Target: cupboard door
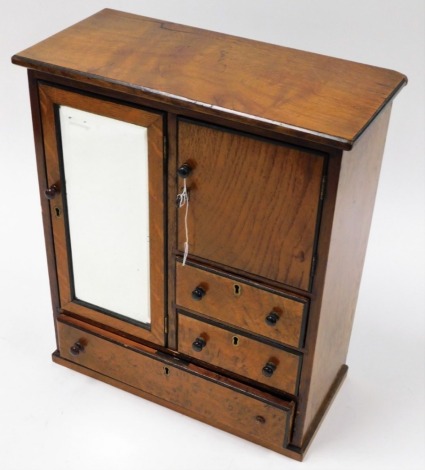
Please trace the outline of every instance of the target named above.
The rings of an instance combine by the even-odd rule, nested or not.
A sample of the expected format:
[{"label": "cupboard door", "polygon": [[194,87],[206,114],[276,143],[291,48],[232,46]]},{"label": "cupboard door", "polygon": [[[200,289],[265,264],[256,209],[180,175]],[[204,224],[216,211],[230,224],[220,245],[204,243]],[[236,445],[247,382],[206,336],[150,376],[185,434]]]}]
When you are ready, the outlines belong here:
[{"label": "cupboard door", "polygon": [[163,159],[163,116],[124,104],[109,101],[41,84],[39,90],[47,175],[46,197],[50,200],[50,207],[61,309],[162,345],[164,341],[164,282]]},{"label": "cupboard door", "polygon": [[[305,290],[309,289],[324,165],[323,154],[188,121],[180,120],[178,127],[178,166],[188,162],[193,169],[186,181],[190,199],[187,222],[190,255]],[[185,211],[181,208],[178,212],[178,247],[183,253],[186,236],[185,227]]]}]

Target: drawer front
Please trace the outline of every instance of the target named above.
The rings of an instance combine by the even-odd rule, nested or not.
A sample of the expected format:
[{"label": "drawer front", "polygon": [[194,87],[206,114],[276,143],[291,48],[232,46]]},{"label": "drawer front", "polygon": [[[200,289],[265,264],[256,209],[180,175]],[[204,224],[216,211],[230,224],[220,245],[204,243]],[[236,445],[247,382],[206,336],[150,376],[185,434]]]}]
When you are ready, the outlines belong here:
[{"label": "drawer front", "polygon": [[[284,296],[273,294],[265,290],[200,269],[187,265],[177,263],[176,272],[177,285],[176,290],[176,300],[177,306],[194,311],[228,324],[294,347],[302,347],[304,336],[305,319],[307,312],[307,301],[302,298],[298,301]],[[201,296],[191,295],[198,286],[202,288],[205,294]]]},{"label": "drawer front", "polygon": [[[305,290],[310,289],[311,269],[324,164],[324,156],[319,153],[210,126],[179,120],[178,127],[178,165],[189,163],[193,169],[187,179],[190,198],[190,204],[187,222],[189,231],[189,254],[201,258]],[[184,251],[185,233],[185,212],[181,209],[178,213],[178,246],[180,251]]]},{"label": "drawer front", "polygon": [[268,345],[251,338],[210,324],[179,313],[178,326],[178,351],[205,362],[291,394],[296,395],[297,391],[298,379],[301,363],[301,356]]},{"label": "drawer front", "polygon": [[[153,396],[160,398],[205,421],[244,436],[260,442],[282,446],[286,446],[289,436],[293,413],[293,403],[282,400],[264,393],[258,397],[248,396],[249,391],[236,387],[237,382],[221,383],[218,379],[207,376],[183,366],[173,365],[173,361],[161,359],[152,354],[135,350],[62,323],[58,323],[59,348],[61,357],[137,388]],[[70,352],[77,342],[85,348],[75,356]],[[220,377],[216,373],[213,377]]]}]

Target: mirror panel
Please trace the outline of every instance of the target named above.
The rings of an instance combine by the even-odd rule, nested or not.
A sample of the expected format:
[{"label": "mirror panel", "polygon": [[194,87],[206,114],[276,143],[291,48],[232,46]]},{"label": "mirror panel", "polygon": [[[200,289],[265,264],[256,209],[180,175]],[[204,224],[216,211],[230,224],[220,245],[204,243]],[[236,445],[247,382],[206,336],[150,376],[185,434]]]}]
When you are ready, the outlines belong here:
[{"label": "mirror panel", "polygon": [[96,308],[143,323],[150,323],[150,265],[148,159],[148,132],[146,127],[141,126],[61,105],[58,112],[60,123],[71,258],[71,278],[75,298]]}]

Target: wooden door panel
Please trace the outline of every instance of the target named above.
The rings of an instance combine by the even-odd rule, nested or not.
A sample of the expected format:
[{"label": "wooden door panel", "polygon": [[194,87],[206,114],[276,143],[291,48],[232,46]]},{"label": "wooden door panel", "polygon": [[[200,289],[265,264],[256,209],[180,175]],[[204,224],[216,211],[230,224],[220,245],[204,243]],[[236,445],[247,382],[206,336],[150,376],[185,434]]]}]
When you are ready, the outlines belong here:
[{"label": "wooden door panel", "polygon": [[[322,154],[193,123],[180,119],[178,133],[178,165],[188,162],[194,168],[187,181],[190,197],[190,204],[188,214],[189,254],[227,266],[305,290],[309,288],[324,161]],[[185,239],[184,212],[182,208],[178,212],[179,227],[178,246],[182,252]]]},{"label": "wooden door panel", "polygon": [[[43,131],[43,139],[47,178],[47,187],[55,186],[58,192],[50,202],[50,210],[60,302],[61,309],[102,324],[159,344],[164,345],[164,318],[165,312],[163,275],[165,268],[164,262],[163,177],[163,116],[159,113],[149,112],[127,104],[108,101],[99,97],[89,96],[40,83],[39,90]],[[147,154],[149,179],[146,197],[148,198],[150,243],[149,244],[149,258],[146,268],[149,272],[151,294],[146,302],[150,311],[150,321],[145,323],[135,320],[124,310],[110,310],[79,295],[75,288],[75,277],[72,235],[72,227],[70,223],[67,188],[67,177],[69,182],[69,174],[64,167],[63,137],[61,133],[59,110],[61,106],[107,118],[112,121],[123,122],[142,127],[147,130]],[[126,246],[126,226],[118,225],[118,231],[123,234],[113,242],[120,246]],[[122,296],[120,286],[108,286],[110,298]],[[104,251],[104,258],[116,256],[115,252]],[[122,159],[118,151],[115,158],[118,168]],[[102,282],[94,276],[90,281],[90,285]],[[96,172],[100,173],[104,170],[103,163],[96,167]],[[124,178],[124,187],[126,181],[121,173],[113,175],[115,179]],[[134,272],[134,266],[128,266],[128,272]],[[84,152],[76,153],[79,158],[83,158]],[[89,196],[86,203],[89,208],[91,201]],[[128,206],[132,204],[131,197],[128,197]],[[111,195],[116,188],[112,183]],[[84,238],[90,237],[90,233],[85,233]],[[98,214],[93,210],[93,219]],[[118,223],[111,218],[111,224]],[[126,220],[131,221],[131,217],[126,216]],[[83,123],[76,123],[81,128]]]}]

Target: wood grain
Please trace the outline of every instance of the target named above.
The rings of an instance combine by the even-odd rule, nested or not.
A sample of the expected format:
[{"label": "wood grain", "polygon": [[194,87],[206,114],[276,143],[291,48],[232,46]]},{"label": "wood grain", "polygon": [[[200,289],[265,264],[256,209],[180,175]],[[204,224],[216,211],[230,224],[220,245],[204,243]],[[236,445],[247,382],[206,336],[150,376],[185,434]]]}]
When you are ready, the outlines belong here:
[{"label": "wood grain", "polygon": [[[163,141],[162,118],[160,114],[150,113],[140,109],[83,95],[46,85],[42,83],[39,87],[42,124],[48,186],[55,184],[60,188],[60,196],[51,201],[52,207],[59,207],[65,216],[57,218],[51,210],[51,223],[53,228],[54,248],[56,260],[61,309],[71,312],[159,344],[164,345],[164,330],[165,300],[163,274],[165,268],[164,258],[163,179]],[[56,105],[64,105],[143,126],[148,128],[149,190],[150,257],[152,261],[150,267],[151,297],[150,301],[151,311],[151,323],[149,329],[142,328],[81,304],[74,299],[72,292],[72,280],[70,274],[71,261],[66,231],[65,186],[61,176],[59,148],[54,110]]]},{"label": "wood grain", "polygon": [[[346,373],[346,359],[392,100],[408,80],[398,72],[106,9],[11,58],[14,63],[28,67],[45,235],[59,352],[54,353],[54,361],[292,457],[301,460]],[[65,105],[149,127],[149,135],[152,329],[143,328],[85,305],[73,298],[69,251],[65,224],[66,212],[54,107]],[[184,212],[175,208],[175,197],[183,186],[175,170],[186,161],[194,170],[187,180],[190,193],[188,266],[180,266],[184,237]],[[44,199],[43,190],[55,183],[61,194],[50,202]],[[271,310],[280,313],[276,327],[267,326],[263,319]],[[200,284],[207,293],[200,303],[192,300],[191,291]],[[269,362],[277,367],[270,377],[263,376],[262,369]],[[80,353],[74,357],[69,350],[78,341],[84,346]],[[201,351],[192,349],[196,337],[206,341]],[[236,282],[240,289],[239,295],[233,294]],[[278,398],[285,394],[293,396],[290,400]],[[55,217],[55,210],[62,211],[63,217]]]},{"label": "wood grain", "polygon": [[[301,356],[268,345],[245,336],[239,333],[215,326],[181,314],[178,318],[178,351],[196,359],[233,372],[240,375],[293,395],[297,393],[298,378],[301,362]],[[271,377],[265,377],[262,373],[262,369],[269,362],[276,364],[276,369]],[[206,341],[206,346],[199,352],[193,350],[192,344],[199,336]],[[235,338],[237,338],[237,343],[235,346]]]},{"label": "wood grain", "polygon": [[[216,128],[204,126],[180,120],[178,128],[178,167],[188,161],[195,168],[186,181],[190,192],[190,206],[188,218],[189,235],[189,253],[201,258],[305,290],[309,289],[311,267],[324,159],[321,154],[250,137]],[[185,239],[184,208],[178,211],[178,247],[182,252]]]},{"label": "wood grain", "polygon": [[307,339],[309,346],[304,364],[303,375],[309,380],[301,381],[300,392],[303,396],[295,440],[296,445],[303,445],[305,437],[312,433],[312,426],[335,380],[346,360],[365,256],[386,135],[391,109],[389,105],[385,110],[367,131],[355,149],[342,155],[341,167],[337,182],[338,190],[332,222],[332,232],[323,233],[323,238],[330,236],[329,252],[323,256],[323,263],[318,266],[317,289],[318,295],[311,305],[311,318],[316,318],[316,313],[320,310],[317,325],[312,322],[311,337]]},{"label": "wood grain", "polygon": [[[264,400],[259,396],[249,396],[239,390],[224,386],[217,380],[207,380],[198,375],[185,371],[183,367],[175,367],[172,362],[162,360],[153,354],[111,342],[89,333],[58,322],[60,357],[118,380],[172,404],[185,408],[211,422],[218,423],[242,433],[247,437],[254,437],[263,442],[284,446],[288,440],[288,426],[291,420],[293,409],[292,403],[269,396],[269,400]],[[84,344],[84,351],[77,356],[70,354],[70,348],[78,341]]]},{"label": "wood grain", "polygon": [[259,127],[271,128],[278,132],[342,148],[350,148],[361,133],[382,108],[407,81],[406,77],[398,72],[297,50],[212,32],[159,20],[106,9],[34,46],[15,55],[12,60],[17,64],[90,83],[100,83],[115,90],[148,96],[158,101],[181,105],[200,112],[254,123]]},{"label": "wood grain", "polygon": [[[177,308],[184,308],[201,313],[203,315],[242,329],[297,348],[302,346],[303,338],[303,329],[307,313],[307,300],[302,298],[298,300],[281,295],[277,295],[265,290],[254,287],[242,281],[238,281],[191,266],[183,266],[178,262],[176,266],[176,300]],[[191,293],[198,286],[202,286],[207,293],[201,301],[193,300]],[[274,327],[266,324],[265,317],[273,311],[280,316]],[[234,293],[237,285],[238,293]]]}]

